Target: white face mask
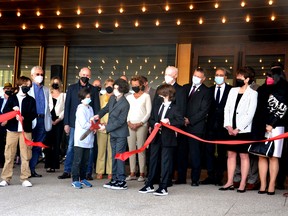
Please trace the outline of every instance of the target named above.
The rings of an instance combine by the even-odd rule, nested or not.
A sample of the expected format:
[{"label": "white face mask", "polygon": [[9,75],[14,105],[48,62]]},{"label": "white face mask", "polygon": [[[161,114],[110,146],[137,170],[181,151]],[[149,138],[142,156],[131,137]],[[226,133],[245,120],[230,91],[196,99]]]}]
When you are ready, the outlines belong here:
[{"label": "white face mask", "polygon": [[165,75],[164,79],[165,79],[166,84],[172,84],[173,80],[174,80],[171,76]]},{"label": "white face mask", "polygon": [[35,82],[39,84],[42,83],[43,79],[43,76],[36,76],[34,79]]},{"label": "white face mask", "polygon": [[202,79],[198,77],[194,76],[193,77],[192,79],[193,85],[197,85],[201,84],[201,81]]},{"label": "white face mask", "polygon": [[121,95],[121,93],[117,90],[119,89],[114,89],[113,92],[113,94],[117,97]]},{"label": "white face mask", "polygon": [[88,105],[91,101],[91,98],[86,98],[81,101],[84,105]]}]

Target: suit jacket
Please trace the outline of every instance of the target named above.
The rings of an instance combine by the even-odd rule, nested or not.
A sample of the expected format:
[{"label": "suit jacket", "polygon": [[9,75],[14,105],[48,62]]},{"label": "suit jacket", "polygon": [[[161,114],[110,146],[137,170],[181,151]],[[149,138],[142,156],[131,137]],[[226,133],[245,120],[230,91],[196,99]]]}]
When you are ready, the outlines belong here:
[{"label": "suit jacket", "polygon": [[[170,122],[170,125],[177,127],[180,127],[184,125],[184,120],[182,115],[179,109],[176,104],[171,103],[166,113],[164,118],[168,118]],[[163,126],[161,129],[161,135],[157,133],[157,136],[161,136],[162,146],[169,147],[173,146],[177,146],[176,133],[172,130]],[[156,105],[152,107],[151,115],[149,121],[149,126],[150,124],[153,129],[155,124],[160,122],[160,120],[158,114],[161,104]]]},{"label": "suit jacket", "polygon": [[232,86],[225,83],[226,84],[222,84],[225,85],[224,91],[219,104],[216,103],[215,96],[215,91],[216,85],[213,86],[209,88],[210,90],[211,97],[213,98],[211,103],[209,112],[208,116],[207,125],[207,134],[210,134],[217,133],[222,130],[226,132],[226,130],[223,126],[224,122],[224,109],[228,96],[229,93]]},{"label": "suit jacket", "polygon": [[[21,114],[24,117],[23,122],[23,130],[26,132],[32,132],[32,121],[37,118],[36,102],[34,98],[28,95],[26,95],[26,96],[22,101],[21,107],[19,107],[19,103],[18,99],[16,95],[11,95],[8,99],[6,104],[3,110],[3,114],[8,112],[13,111],[13,107],[17,106],[20,108]],[[12,118],[12,119],[8,121],[6,126],[7,130],[15,132],[19,131],[18,130],[18,121],[16,118]]]},{"label": "suit jacket", "polygon": [[[80,83],[80,81],[78,81],[78,82],[69,86],[66,95],[65,105],[64,120],[64,125],[68,125],[73,128],[75,128],[75,124],[76,116],[75,117],[76,111],[78,106],[81,102],[78,96],[78,94],[81,88],[83,88]],[[89,83],[85,86],[90,89],[91,93],[90,92],[91,97],[91,101],[90,105],[93,109],[94,113],[98,113],[100,109],[99,93],[95,87]]]},{"label": "suit jacket", "polygon": [[[252,123],[254,115],[256,110],[258,93],[255,90],[251,89],[248,85],[248,87],[241,98],[238,104],[236,111],[236,128],[240,130],[239,134],[240,133],[246,133],[251,132]],[[236,100],[239,92],[240,87],[235,87],[230,90],[224,111],[224,127],[231,126],[233,126],[233,115],[234,113]]]},{"label": "suit jacket", "polygon": [[106,127],[106,131],[113,137],[125,137],[129,136],[128,124],[127,123],[127,118],[130,106],[125,96],[122,96],[116,103],[116,98],[113,94],[109,99],[109,100],[107,104],[104,108],[100,110],[98,114],[100,119],[101,118],[107,113],[109,113],[108,121]]},{"label": "suit jacket", "polygon": [[[45,129],[46,131],[50,131],[52,127],[52,120],[50,111],[49,106],[49,94],[50,96],[49,88],[48,88],[45,86],[43,86],[43,90],[45,99],[45,108],[44,115],[45,113],[44,121]],[[34,98],[35,98],[34,88],[33,84],[28,94]],[[35,118],[33,122],[33,128],[35,127],[37,123],[37,119]]]},{"label": "suit jacket", "polygon": [[200,86],[194,93],[190,99],[188,97],[192,84],[187,84],[185,86],[184,84],[185,94],[187,98],[187,107],[186,114],[185,116],[189,119],[190,123],[187,127],[187,131],[190,133],[204,134],[205,130],[208,112],[209,112],[211,103],[213,98],[208,87],[206,85],[202,84]]}]

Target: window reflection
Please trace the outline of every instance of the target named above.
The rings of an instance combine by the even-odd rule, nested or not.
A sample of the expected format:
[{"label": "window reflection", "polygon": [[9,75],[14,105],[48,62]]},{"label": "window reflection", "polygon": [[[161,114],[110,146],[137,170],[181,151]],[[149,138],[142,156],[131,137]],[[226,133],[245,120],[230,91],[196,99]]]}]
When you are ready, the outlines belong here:
[{"label": "window reflection", "polygon": [[27,47],[23,47],[21,49],[20,47],[20,52],[19,71],[19,76],[25,76],[30,78],[31,76],[31,71],[32,67],[39,65],[39,58],[40,48],[33,48]]},{"label": "window reflection", "polygon": [[12,47],[10,48],[0,48],[0,96],[4,95],[3,94],[3,87],[5,83],[9,82],[12,84],[13,84],[13,80],[14,62],[14,48]]}]

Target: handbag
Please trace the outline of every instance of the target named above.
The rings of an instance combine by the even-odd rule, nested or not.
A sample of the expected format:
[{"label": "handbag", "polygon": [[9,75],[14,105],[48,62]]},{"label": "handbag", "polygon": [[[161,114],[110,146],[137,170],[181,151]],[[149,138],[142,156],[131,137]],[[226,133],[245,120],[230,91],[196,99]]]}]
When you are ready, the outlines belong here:
[{"label": "handbag", "polygon": [[[256,144],[251,144],[248,149],[248,152],[252,154],[264,157],[272,157],[274,152],[274,141],[267,141],[264,143],[265,142],[254,143]],[[264,137],[269,138],[271,138],[272,134],[270,133],[269,133]]]}]

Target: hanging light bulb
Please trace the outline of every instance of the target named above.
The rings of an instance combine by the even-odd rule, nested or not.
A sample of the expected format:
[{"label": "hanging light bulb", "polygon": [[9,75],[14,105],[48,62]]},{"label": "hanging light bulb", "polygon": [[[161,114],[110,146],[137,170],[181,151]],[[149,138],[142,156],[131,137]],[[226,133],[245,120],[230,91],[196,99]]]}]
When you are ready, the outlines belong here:
[{"label": "hanging light bulb", "polygon": [[143,13],[147,11],[145,10],[147,10],[145,6],[143,6],[141,10],[142,10]]},{"label": "hanging light bulb", "polygon": [[216,10],[219,6],[218,2],[217,1],[214,6]]}]

